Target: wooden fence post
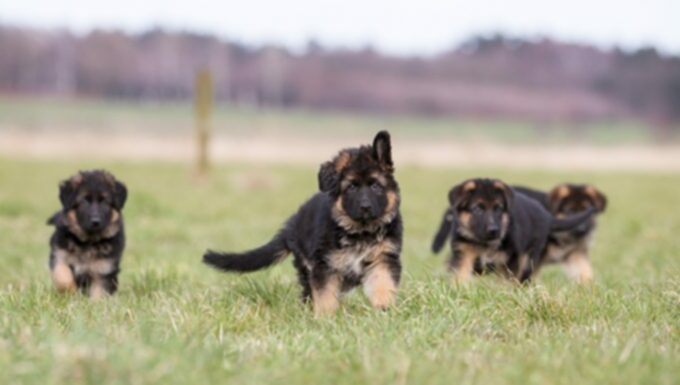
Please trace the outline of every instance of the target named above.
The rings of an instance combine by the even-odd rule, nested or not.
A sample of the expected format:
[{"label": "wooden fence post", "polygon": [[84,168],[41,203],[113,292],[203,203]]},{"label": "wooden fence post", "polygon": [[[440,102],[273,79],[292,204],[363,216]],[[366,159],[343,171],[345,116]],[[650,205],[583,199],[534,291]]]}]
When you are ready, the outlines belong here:
[{"label": "wooden fence post", "polygon": [[195,95],[194,102],[197,146],[196,173],[197,177],[203,177],[207,175],[209,164],[209,155],[208,150],[211,134],[210,120],[212,111],[213,99],[213,90],[212,77],[209,69],[202,69],[197,72],[195,80]]}]

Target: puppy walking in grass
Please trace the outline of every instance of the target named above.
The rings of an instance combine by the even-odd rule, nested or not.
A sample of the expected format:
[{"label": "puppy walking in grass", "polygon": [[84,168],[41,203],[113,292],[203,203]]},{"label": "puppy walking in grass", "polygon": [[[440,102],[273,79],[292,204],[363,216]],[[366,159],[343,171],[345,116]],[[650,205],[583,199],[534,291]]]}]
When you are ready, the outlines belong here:
[{"label": "puppy walking in grass", "polygon": [[332,160],[321,165],[318,177],[319,191],[290,218],[279,232],[268,244],[244,253],[221,253],[209,251],[204,255],[204,262],[224,271],[251,272],[273,265],[292,253],[302,289],[302,298],[306,301],[311,299],[316,315],[332,313],[338,308],[341,294],[357,286],[362,286],[373,307],[383,310],[394,303],[401,273],[402,221],[399,209],[400,201],[399,188],[394,176],[390,137],[387,132],[382,131],[375,137],[373,145],[343,150]]},{"label": "puppy walking in grass", "polygon": [[59,197],[63,208],[48,220],[48,224],[54,226],[55,230],[50,240],[50,250],[49,265],[54,286],[58,291],[69,292],[79,290],[93,298],[114,294],[117,290],[119,267],[125,244],[122,210],[127,198],[127,190],[125,185],[115,179],[110,173],[100,170],[82,171],[61,183],[59,187]]},{"label": "puppy walking in grass", "polygon": [[566,272],[571,278],[580,283],[586,283],[592,281],[593,275],[589,254],[590,247],[597,225],[597,217],[606,210],[607,202],[606,196],[594,186],[586,184],[560,184],[548,192],[517,186],[515,190],[522,193],[538,202],[556,217],[561,218],[577,213],[592,209],[596,209],[596,215],[572,229],[565,231],[551,233],[540,264],[561,264]]},{"label": "puppy walking in grass", "polygon": [[473,272],[479,274],[489,271],[495,271],[522,282],[530,280],[539,265],[550,234],[556,232],[571,231],[589,220],[594,213],[594,208],[563,218],[556,218],[535,200],[515,190],[500,180],[479,178],[465,181],[451,189],[448,196],[450,205],[445,214],[432,246],[433,252],[439,252],[448,238],[451,238],[452,255],[449,264],[449,268],[457,282],[465,282],[471,277]]}]

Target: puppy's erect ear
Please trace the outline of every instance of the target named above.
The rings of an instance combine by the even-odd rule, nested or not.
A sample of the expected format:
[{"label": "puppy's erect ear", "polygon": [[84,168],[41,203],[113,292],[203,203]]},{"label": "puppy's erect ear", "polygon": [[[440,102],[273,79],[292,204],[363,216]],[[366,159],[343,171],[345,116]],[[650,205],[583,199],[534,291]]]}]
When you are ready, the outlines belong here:
[{"label": "puppy's erect ear", "polygon": [[592,185],[587,185],[585,188],[585,192],[590,196],[593,201],[598,212],[604,212],[607,206],[607,200],[606,196]]},{"label": "puppy's erect ear", "polygon": [[59,183],[59,197],[63,207],[66,210],[70,209],[74,206],[76,198],[77,190],[79,186],[82,181],[82,175],[79,173],[74,176]]},{"label": "puppy's erect ear", "polygon": [[126,186],[122,183],[118,181],[115,181],[114,185],[113,200],[113,204],[116,209],[122,210],[124,206],[127,199],[128,192]]},{"label": "puppy's erect ear", "polygon": [[570,187],[564,183],[553,188],[548,195],[548,202],[552,212],[557,213],[563,200],[570,195],[571,191]]},{"label": "puppy's erect ear", "polygon": [[386,168],[387,171],[392,172],[394,167],[393,166],[392,156],[391,151],[391,141],[390,134],[386,131],[380,131],[374,139],[373,146],[373,157]]},{"label": "puppy's erect ear", "polygon": [[477,188],[477,183],[473,180],[468,180],[453,187],[449,192],[448,196],[451,207],[455,210],[459,210],[467,204],[472,192]]},{"label": "puppy's erect ear", "polygon": [[351,159],[351,154],[347,151],[341,151],[332,161],[326,162],[321,165],[318,175],[318,182],[320,191],[327,193],[336,193],[339,187],[340,177],[342,172],[347,166]]},{"label": "puppy's erect ear", "polygon": [[497,179],[494,183],[494,187],[500,191],[503,195],[506,205],[507,211],[511,211],[513,207],[514,203],[514,192],[512,188],[505,183]]}]

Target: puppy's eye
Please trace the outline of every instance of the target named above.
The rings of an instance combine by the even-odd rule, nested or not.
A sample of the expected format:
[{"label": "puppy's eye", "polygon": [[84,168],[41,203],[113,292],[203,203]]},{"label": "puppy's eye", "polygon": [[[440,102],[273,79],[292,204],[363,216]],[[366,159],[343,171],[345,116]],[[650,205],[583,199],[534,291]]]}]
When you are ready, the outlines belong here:
[{"label": "puppy's eye", "polygon": [[486,208],[484,204],[478,204],[474,206],[473,209],[474,212],[482,212],[486,210]]},{"label": "puppy's eye", "polygon": [[358,188],[358,184],[355,182],[353,182],[347,187],[347,191],[350,192],[355,192]]},{"label": "puppy's eye", "polygon": [[495,212],[499,212],[503,210],[503,206],[499,204],[495,204],[497,205],[494,205],[493,209]]},{"label": "puppy's eye", "polygon": [[382,185],[381,185],[377,182],[375,182],[371,184],[371,189],[376,192],[381,192],[383,189]]}]

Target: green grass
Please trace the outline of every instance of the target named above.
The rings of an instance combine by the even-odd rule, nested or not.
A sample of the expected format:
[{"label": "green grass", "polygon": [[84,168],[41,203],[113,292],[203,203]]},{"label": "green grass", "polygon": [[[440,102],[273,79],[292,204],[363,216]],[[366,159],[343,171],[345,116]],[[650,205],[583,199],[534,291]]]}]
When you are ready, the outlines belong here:
[{"label": "green grass", "polygon": [[[405,274],[396,307],[386,312],[373,311],[359,290],[348,296],[336,316],[319,320],[298,299],[298,288],[290,260],[267,271],[243,276],[220,274],[200,264],[200,254],[207,247],[237,250],[257,245],[267,240],[290,213],[316,189],[315,167],[229,165],[216,168],[209,181],[193,184],[188,167],[181,164],[32,162],[0,158],[0,384],[268,384],[272,383],[387,384],[587,384],[622,383],[677,384],[680,378],[680,204],[680,175],[596,174],[404,168],[397,170],[403,193],[403,213],[406,229],[404,254]],[[466,288],[451,287],[443,270],[444,256],[431,256],[428,246],[445,204],[445,193],[452,183],[472,175],[495,175],[514,182],[546,187],[564,180],[594,182],[610,195],[610,208],[602,220],[593,254],[597,282],[585,288],[570,283],[557,268],[546,269],[531,287],[519,288],[493,277],[479,279]],[[105,166],[127,183],[131,194],[125,213],[128,235],[119,295],[95,304],[80,295],[60,296],[50,288],[47,267],[49,228],[43,223],[58,206],[56,183],[79,168]]]},{"label": "green grass", "polygon": [[[362,138],[386,127],[395,135],[413,140],[439,140],[444,139],[468,142],[478,141],[511,144],[545,143],[552,144],[574,143],[604,145],[631,144],[654,144],[658,139],[653,131],[643,123],[631,121],[596,122],[578,125],[564,123],[544,124],[506,120],[488,119],[474,120],[451,117],[424,117],[400,115],[364,115],[327,111],[259,109],[220,104],[215,107],[212,121],[215,133],[250,137],[257,135],[288,137],[293,133],[324,139],[349,136]],[[141,133],[161,135],[173,134],[192,135],[194,124],[191,102],[168,102],[162,103],[79,99],[27,98],[0,97],[0,129],[17,129],[36,133],[58,130],[137,134]],[[676,133],[664,138],[664,143],[680,139]]]}]

